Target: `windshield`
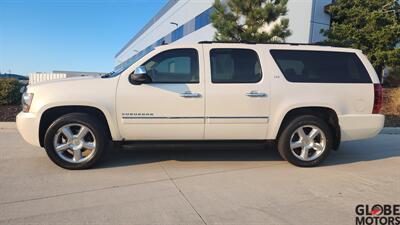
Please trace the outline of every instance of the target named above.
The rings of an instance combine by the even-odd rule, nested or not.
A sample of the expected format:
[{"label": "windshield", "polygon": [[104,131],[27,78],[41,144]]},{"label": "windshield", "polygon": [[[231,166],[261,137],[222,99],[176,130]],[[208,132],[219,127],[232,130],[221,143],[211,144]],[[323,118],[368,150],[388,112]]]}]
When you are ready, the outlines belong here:
[{"label": "windshield", "polygon": [[106,74],[102,76],[102,78],[106,78],[119,76],[122,73],[133,64],[135,63],[149,53],[154,50],[154,48],[153,46],[149,46],[149,47],[141,51],[129,59],[117,66],[114,71]]},{"label": "windshield", "polygon": [[119,67],[121,68],[118,68],[115,70],[109,73],[103,75],[102,78],[106,78],[118,76],[128,68],[123,67]]}]

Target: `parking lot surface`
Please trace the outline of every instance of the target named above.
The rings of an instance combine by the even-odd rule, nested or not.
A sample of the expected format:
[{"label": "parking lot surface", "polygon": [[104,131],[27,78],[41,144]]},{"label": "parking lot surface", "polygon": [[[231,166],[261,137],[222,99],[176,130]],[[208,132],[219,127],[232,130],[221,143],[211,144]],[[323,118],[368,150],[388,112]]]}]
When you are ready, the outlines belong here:
[{"label": "parking lot surface", "polygon": [[266,150],[264,146],[244,144],[231,144],[214,146],[192,145],[146,146],[112,152],[108,160],[94,169],[82,171],[70,171],[59,168],[48,159],[43,149],[33,147],[25,143],[14,128],[0,130],[0,224],[172,224],[248,224],[307,224],[311,225],[336,224],[355,224],[355,207],[359,204],[400,204],[400,135],[388,133],[369,140],[342,143],[340,150],[331,154],[326,163],[316,168],[299,168],[282,161],[273,150]]}]

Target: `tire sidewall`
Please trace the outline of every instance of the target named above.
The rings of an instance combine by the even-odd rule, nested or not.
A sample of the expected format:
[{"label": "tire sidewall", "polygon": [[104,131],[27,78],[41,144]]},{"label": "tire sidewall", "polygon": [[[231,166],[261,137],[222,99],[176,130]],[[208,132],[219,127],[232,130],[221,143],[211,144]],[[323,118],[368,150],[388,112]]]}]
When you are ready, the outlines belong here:
[{"label": "tire sidewall", "polygon": [[[326,122],[319,118],[315,116],[308,115],[306,116],[301,116],[296,118],[289,122],[281,134],[279,138],[278,145],[278,149],[281,156],[289,162],[297,166],[304,167],[313,167],[318,165],[324,161],[329,154],[332,148],[333,138],[332,130]],[[317,158],[311,161],[304,161],[299,159],[295,156],[293,154],[290,147],[290,140],[293,134],[298,128],[304,126],[308,125],[315,126],[319,128],[324,132],[326,140],[326,148],[324,152]]]},{"label": "tire sidewall", "polygon": [[[47,130],[44,141],[44,145],[47,154],[52,161],[59,166],[66,169],[76,170],[77,169],[86,169],[91,167],[99,161],[102,157],[108,146],[108,142],[105,133],[105,131],[99,120],[93,118],[87,114],[83,113],[72,113],[63,116],[53,122]],[[61,127],[72,123],[76,123],[81,124],[89,128],[95,137],[96,141],[96,151],[93,157],[89,161],[80,163],[71,163],[64,160],[56,153],[53,143],[54,137],[57,132]]]}]

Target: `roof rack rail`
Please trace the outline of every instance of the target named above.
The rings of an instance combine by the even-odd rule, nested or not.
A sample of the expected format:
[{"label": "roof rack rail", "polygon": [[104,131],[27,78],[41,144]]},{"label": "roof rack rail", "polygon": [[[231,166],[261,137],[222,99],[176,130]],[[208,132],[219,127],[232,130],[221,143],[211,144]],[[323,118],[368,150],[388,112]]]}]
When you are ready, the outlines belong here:
[{"label": "roof rack rail", "polygon": [[241,40],[243,41],[201,41],[197,43],[200,44],[205,44],[222,43],[228,43],[232,44],[236,43],[251,44],[268,44],[285,45],[293,45],[298,46],[305,45],[305,46],[309,45],[318,46],[323,46],[330,47],[332,46],[321,42],[311,43],[282,43],[264,42],[256,42]]},{"label": "roof rack rail", "polygon": [[200,44],[205,44],[220,43],[228,43],[233,44],[237,43],[250,44],[257,44],[257,42],[248,41],[244,40],[240,41],[201,41],[197,43]]}]

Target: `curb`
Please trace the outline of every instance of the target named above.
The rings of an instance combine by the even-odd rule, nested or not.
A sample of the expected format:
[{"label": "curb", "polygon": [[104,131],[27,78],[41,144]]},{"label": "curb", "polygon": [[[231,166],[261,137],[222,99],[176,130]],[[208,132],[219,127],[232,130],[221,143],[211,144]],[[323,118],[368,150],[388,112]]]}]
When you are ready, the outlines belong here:
[{"label": "curb", "polygon": [[400,127],[385,127],[385,129],[384,127],[380,133],[381,134],[400,134]]},{"label": "curb", "polygon": [[16,129],[16,123],[14,122],[0,122],[0,130],[3,130]]}]

